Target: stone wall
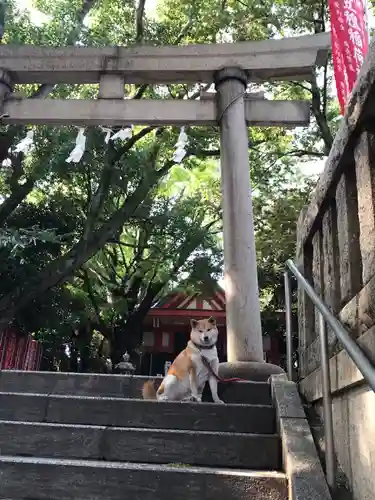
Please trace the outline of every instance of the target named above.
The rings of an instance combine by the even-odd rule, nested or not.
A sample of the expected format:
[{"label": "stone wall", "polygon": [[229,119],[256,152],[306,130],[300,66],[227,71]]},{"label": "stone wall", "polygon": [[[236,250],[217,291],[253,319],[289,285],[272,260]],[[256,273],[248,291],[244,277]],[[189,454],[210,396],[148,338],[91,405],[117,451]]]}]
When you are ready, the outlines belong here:
[{"label": "stone wall", "polygon": [[[330,359],[330,367],[332,386],[335,448],[339,466],[344,473],[351,488],[355,500],[373,500],[375,488],[375,394],[364,382],[361,374],[344,350]],[[319,367],[302,380],[299,385],[300,390],[307,400],[309,400],[322,417],[322,402],[321,371]],[[375,327],[373,327],[359,337],[358,342],[374,363],[375,361]]]},{"label": "stone wall", "polygon": [[[324,171],[312,196],[311,203],[301,214],[298,222],[297,261],[299,268],[331,310],[342,322],[375,363],[375,119],[373,115],[375,92],[375,41],[373,41],[335,140]],[[334,397],[334,428],[338,461],[347,476],[356,500],[366,500],[372,498],[375,490],[375,395],[366,385],[362,377],[336,339],[332,332],[328,331],[331,372]],[[317,314],[303,291],[299,290],[298,296],[299,316],[299,375],[301,392],[319,410],[322,404],[320,361]]]}]

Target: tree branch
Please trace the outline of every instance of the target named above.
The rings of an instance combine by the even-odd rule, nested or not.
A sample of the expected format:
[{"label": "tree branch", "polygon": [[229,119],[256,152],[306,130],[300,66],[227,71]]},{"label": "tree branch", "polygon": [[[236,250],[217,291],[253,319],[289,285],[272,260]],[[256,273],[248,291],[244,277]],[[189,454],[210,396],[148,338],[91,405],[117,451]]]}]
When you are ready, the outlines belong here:
[{"label": "tree branch", "polygon": [[193,20],[191,16],[189,16],[188,20],[181,30],[174,43],[174,45],[178,45],[183,39],[187,34],[189,30],[192,26],[193,24]]},{"label": "tree branch", "polygon": [[198,158],[218,157],[220,157],[220,149],[212,150],[200,150],[188,149],[186,154],[185,157],[194,156]]},{"label": "tree branch", "polygon": [[328,61],[327,61],[324,67],[324,74],[323,91],[323,95],[322,112],[323,116],[327,121],[327,104],[328,98],[327,100],[328,82]]},{"label": "tree branch", "polygon": [[4,0],[0,0],[0,44],[2,41],[5,29],[5,22],[6,12],[7,2]]},{"label": "tree branch", "polygon": [[138,43],[142,43],[144,34],[144,16],[145,6],[146,0],[138,0],[138,4],[136,8],[136,32],[135,43],[140,44]]},{"label": "tree branch", "polygon": [[3,202],[0,206],[0,227],[2,227],[7,219],[33,189],[35,180],[29,179],[23,184],[17,184],[17,187],[13,190],[11,195],[3,201]]},{"label": "tree branch", "polygon": [[189,100],[196,100],[199,96],[200,98],[201,93],[206,91],[210,88],[211,84],[207,84],[203,86],[202,86],[194,93],[190,96],[189,95]]},{"label": "tree branch", "polygon": [[324,158],[327,154],[324,152],[320,152],[316,151],[304,150],[295,149],[288,152],[278,156],[281,158],[287,156],[294,156],[299,157],[308,156],[312,156],[320,158]]},{"label": "tree branch", "polygon": [[157,127],[153,126],[149,126],[144,128],[139,132],[126,141],[125,145],[114,153],[114,157],[113,160],[114,162],[119,161],[124,154],[128,151],[141,139],[157,128]]},{"label": "tree branch", "polygon": [[91,233],[101,211],[105,200],[108,194],[110,188],[113,171],[113,164],[112,160],[113,152],[113,144],[109,144],[108,146],[105,164],[101,172],[99,183],[96,191],[90,202],[86,221],[84,227],[82,238],[84,240],[88,240]]},{"label": "tree branch", "polygon": [[333,137],[326,119],[322,112],[320,91],[317,84],[315,72],[313,74],[311,83],[312,87],[312,111],[317,123],[319,130],[321,136],[324,142],[325,146],[325,154],[328,155],[333,143]]},{"label": "tree branch", "polygon": [[86,269],[83,269],[83,280],[86,287],[86,290],[94,310],[99,324],[104,326],[100,313],[100,310],[96,301],[93,290],[91,284],[91,282]]},{"label": "tree branch", "polygon": [[[108,248],[104,248],[103,252],[103,256],[110,268],[112,272],[112,281],[115,281],[117,286],[117,284],[122,282],[123,278],[123,276],[118,273],[116,268],[117,264],[117,254]],[[116,280],[117,278],[119,281],[118,283]]]},{"label": "tree branch", "polygon": [[99,270],[91,266],[92,267],[88,266],[87,267],[91,273],[95,274],[100,282],[104,285],[105,284],[107,285],[112,283],[112,281],[108,276],[104,276]]},{"label": "tree branch", "polygon": [[[120,251],[121,256],[122,260],[122,264],[125,270],[126,274],[129,274],[130,270],[128,265],[124,251],[122,247],[121,242],[120,243],[119,241],[117,245]],[[124,279],[124,277],[122,277],[122,282]]]},{"label": "tree branch", "polygon": [[309,92],[310,94],[312,91],[311,87],[308,87],[301,83],[296,81],[291,81],[290,84],[297,86]]},{"label": "tree branch", "polygon": [[325,32],[326,30],[325,24],[326,6],[326,0],[321,0],[321,9],[320,14],[321,28],[322,32]]}]

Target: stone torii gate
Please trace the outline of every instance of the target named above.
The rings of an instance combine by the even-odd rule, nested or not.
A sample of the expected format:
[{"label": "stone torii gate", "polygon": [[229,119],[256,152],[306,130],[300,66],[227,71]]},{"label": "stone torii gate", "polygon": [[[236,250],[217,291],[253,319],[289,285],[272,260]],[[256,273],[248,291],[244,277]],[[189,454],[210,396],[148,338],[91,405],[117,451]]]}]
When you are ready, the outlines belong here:
[{"label": "stone torii gate", "polygon": [[[263,350],[249,168],[247,126],[303,126],[309,123],[309,102],[270,101],[256,95],[246,94],[246,87],[249,82],[309,80],[314,67],[324,62],[330,45],[329,34],[325,34],[244,43],[155,47],[109,48],[76,47],[62,48],[0,46],[0,101],[4,123],[34,125],[39,124],[93,126],[97,125],[112,126],[133,124],[166,125],[219,125],[220,129],[226,307],[227,311],[227,340],[228,362],[221,366],[221,375],[255,379],[266,379],[270,374],[280,372],[280,368],[263,362]],[[124,84],[164,84],[177,83],[194,84],[201,83],[216,83],[216,100],[202,96],[201,100],[124,100]],[[61,84],[99,84],[99,98],[95,100],[19,99],[12,98],[12,87],[16,83]]]}]

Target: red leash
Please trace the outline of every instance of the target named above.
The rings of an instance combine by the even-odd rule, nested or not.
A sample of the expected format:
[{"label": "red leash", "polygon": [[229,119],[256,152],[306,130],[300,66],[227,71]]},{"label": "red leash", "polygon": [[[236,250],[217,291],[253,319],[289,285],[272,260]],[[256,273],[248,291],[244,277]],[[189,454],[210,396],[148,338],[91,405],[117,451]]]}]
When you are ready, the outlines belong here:
[{"label": "red leash", "polygon": [[214,377],[220,382],[225,384],[238,382],[245,381],[244,379],[238,378],[228,378],[222,379],[219,375],[215,373],[210,364],[208,360],[201,354],[202,361],[205,366]]}]

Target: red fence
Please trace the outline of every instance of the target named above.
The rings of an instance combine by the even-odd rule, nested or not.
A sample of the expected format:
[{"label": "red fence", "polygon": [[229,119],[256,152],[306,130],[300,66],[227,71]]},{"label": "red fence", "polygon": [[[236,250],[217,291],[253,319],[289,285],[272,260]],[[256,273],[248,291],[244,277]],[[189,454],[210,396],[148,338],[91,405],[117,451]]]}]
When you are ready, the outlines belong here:
[{"label": "red fence", "polygon": [[42,354],[42,347],[40,343],[32,338],[31,336],[21,335],[15,330],[8,329],[0,333],[0,369],[36,370],[38,370],[40,366]]}]

